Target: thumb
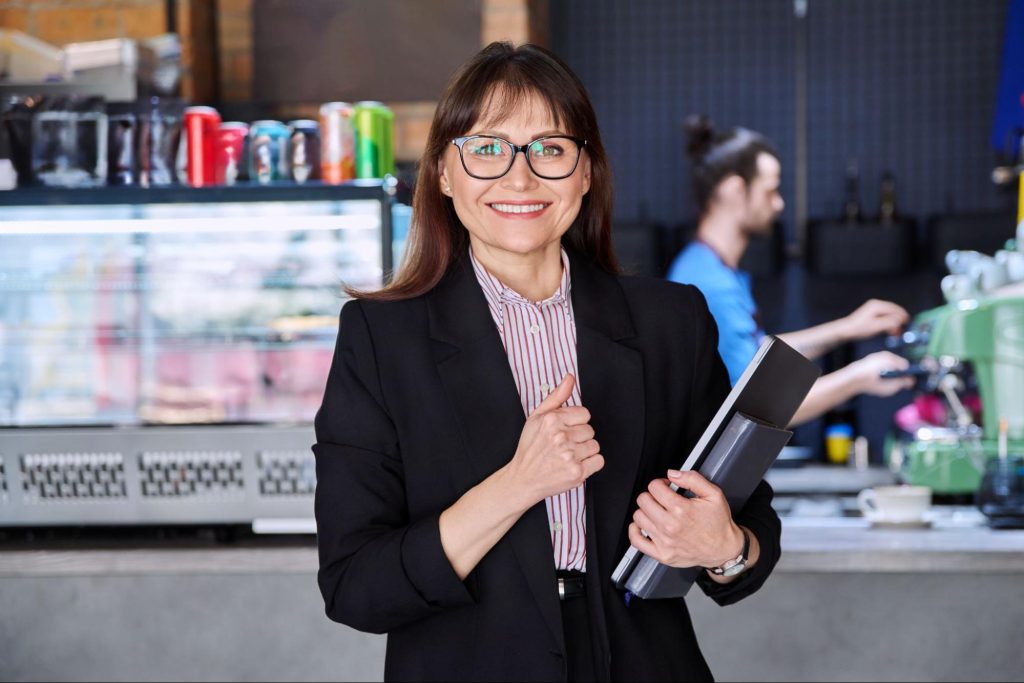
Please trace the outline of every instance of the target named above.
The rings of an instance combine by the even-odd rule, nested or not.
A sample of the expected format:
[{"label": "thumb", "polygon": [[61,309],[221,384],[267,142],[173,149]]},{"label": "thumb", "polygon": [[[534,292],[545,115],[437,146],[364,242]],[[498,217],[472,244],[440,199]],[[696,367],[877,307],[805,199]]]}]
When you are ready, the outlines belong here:
[{"label": "thumb", "polygon": [[550,392],[530,415],[539,415],[560,408],[571,396],[575,381],[573,374],[566,374],[561,383]]}]

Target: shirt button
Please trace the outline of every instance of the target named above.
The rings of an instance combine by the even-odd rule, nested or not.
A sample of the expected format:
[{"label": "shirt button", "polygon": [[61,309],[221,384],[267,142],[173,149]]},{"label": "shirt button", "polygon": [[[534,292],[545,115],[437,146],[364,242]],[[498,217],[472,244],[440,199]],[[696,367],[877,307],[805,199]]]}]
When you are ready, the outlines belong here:
[{"label": "shirt button", "polygon": [[539,325],[535,324],[534,324],[530,327],[530,331],[533,335],[538,333],[540,329]]},{"label": "shirt button", "polygon": [[562,523],[558,522],[557,522],[553,524],[553,529],[556,531],[561,531],[563,527]]},{"label": "shirt button", "polygon": [[543,383],[540,387],[541,391],[546,394],[549,391],[550,387],[547,383]]}]

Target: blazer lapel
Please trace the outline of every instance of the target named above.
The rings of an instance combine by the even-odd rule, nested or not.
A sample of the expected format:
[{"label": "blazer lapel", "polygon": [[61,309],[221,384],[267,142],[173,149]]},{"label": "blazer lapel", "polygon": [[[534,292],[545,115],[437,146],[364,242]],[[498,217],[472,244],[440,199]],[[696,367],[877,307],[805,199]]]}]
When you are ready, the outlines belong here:
[{"label": "blazer lapel", "polygon": [[[467,460],[461,480],[465,488],[472,487],[509,462],[514,455],[525,421],[521,402],[502,342],[470,264],[465,257],[428,297],[431,335],[434,341],[434,354],[441,380],[458,418],[465,443]],[[506,536],[511,546],[540,611],[556,642],[565,649],[547,516],[543,500],[526,512]]]},{"label": "blazer lapel", "polygon": [[644,369],[642,354],[628,343],[636,336],[625,295],[616,278],[593,266],[577,253],[570,251],[573,308],[576,320],[578,360],[582,401],[591,413],[591,422],[605,460],[605,467],[587,481],[587,504],[593,514],[587,522],[597,528],[588,528],[588,574],[599,578],[602,593],[610,588],[610,572],[619,563],[614,554],[619,545],[618,541],[626,532],[626,518],[642,454],[644,435],[645,405]]}]

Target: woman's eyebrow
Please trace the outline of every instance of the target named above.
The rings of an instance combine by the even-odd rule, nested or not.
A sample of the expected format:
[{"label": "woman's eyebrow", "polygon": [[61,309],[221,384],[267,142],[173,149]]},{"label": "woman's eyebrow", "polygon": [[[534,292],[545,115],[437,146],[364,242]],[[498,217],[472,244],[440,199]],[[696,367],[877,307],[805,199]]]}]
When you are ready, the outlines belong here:
[{"label": "woman's eyebrow", "polygon": [[[469,135],[484,135],[498,137],[506,139],[510,139],[510,136],[505,132],[492,129],[483,129],[485,130],[475,131]],[[531,141],[543,137],[555,135],[564,135],[565,133],[557,129],[550,129],[532,134]]]}]

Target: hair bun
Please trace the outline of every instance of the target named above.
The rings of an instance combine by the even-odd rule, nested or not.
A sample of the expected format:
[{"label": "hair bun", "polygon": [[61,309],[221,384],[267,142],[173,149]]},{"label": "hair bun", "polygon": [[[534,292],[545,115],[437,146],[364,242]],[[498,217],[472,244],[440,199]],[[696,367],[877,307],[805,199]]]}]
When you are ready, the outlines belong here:
[{"label": "hair bun", "polygon": [[710,151],[715,133],[711,119],[705,114],[695,114],[688,117],[684,122],[684,126],[687,136],[687,142],[686,153],[693,161],[698,162]]}]

